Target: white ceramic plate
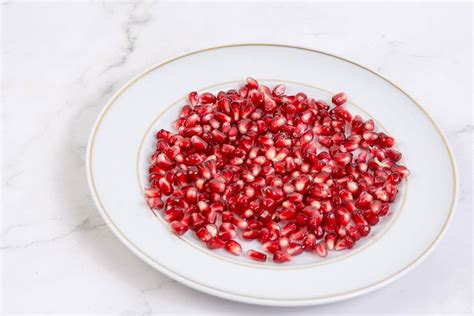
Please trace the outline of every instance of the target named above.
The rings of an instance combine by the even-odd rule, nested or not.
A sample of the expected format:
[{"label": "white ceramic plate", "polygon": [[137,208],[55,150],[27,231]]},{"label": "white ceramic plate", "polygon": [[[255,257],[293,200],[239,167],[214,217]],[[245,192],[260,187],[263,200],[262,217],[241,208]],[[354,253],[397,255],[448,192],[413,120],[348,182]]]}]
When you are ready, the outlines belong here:
[{"label": "white ceramic plate", "polygon": [[[255,304],[289,306],[321,304],[346,299],[374,290],[398,278],[421,261],[434,247],[443,234],[453,213],[457,195],[456,169],[453,157],[443,134],[421,106],[394,84],[377,74],[357,64],[332,55],[308,49],[275,45],[260,45],[250,44],[228,46],[208,49],[178,57],[155,66],[133,79],[118,91],[101,112],[91,133],[86,160],[88,181],[97,208],[110,228],[125,245],[143,260],[164,274],[195,289],[228,299]],[[403,184],[397,202],[388,216],[374,228],[369,237],[359,243],[351,251],[333,252],[325,259],[309,255],[298,256],[290,264],[278,265],[270,262],[263,264],[253,263],[244,257],[235,257],[221,251],[209,251],[201,246],[190,233],[179,239],[169,232],[168,226],[148,209],[143,197],[142,189],[146,184],[147,160],[153,149],[155,132],[161,128],[170,129],[187,92],[196,90],[216,92],[222,89],[235,88],[250,75],[266,85],[285,83],[290,93],[304,91],[313,97],[327,99],[332,92],[345,91],[349,96],[348,109],[366,118],[371,117],[397,140],[398,147],[404,154],[404,163],[412,171],[408,181]]]}]

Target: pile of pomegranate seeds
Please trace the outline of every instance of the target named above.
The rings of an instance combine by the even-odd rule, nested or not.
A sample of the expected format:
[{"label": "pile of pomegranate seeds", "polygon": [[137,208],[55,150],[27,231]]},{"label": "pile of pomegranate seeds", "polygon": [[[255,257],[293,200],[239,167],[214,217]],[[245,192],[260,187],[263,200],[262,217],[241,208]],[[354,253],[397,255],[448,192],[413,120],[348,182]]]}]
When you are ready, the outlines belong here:
[{"label": "pile of pomegranate seeds", "polygon": [[332,99],[333,106],[307,97],[304,93],[285,95],[285,85],[278,85],[272,90],[249,77],[245,85],[238,90],[221,91],[217,94],[191,92],[176,123],[177,134],[161,129],[157,134],[156,150],[151,157],[149,172],[150,187],[144,193],[151,209],[163,209],[163,217],[170,223],[171,231],[180,236],[191,230],[210,249],[223,248],[237,257],[244,252],[238,240],[259,240],[262,249],[250,249],[246,253],[251,260],[264,262],[270,253],[274,262],[283,263],[304,252],[311,252],[322,257],[328,256],[328,250],[342,250],[352,248],[358,240],[368,235],[372,226],[387,214],[398,193],[397,185],[410,174],[407,168],[396,163],[402,158],[401,153],[393,149],[394,139],[382,132],[376,132],[373,120],[363,121],[359,115],[354,117],[342,106],[347,100],[345,93],[338,93]]}]

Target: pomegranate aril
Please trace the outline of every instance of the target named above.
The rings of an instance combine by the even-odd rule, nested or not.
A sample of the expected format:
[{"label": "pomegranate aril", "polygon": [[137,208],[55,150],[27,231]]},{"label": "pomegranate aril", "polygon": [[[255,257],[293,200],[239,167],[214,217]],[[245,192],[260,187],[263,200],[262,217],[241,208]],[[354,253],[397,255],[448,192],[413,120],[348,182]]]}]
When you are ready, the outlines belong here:
[{"label": "pomegranate aril", "polygon": [[353,247],[354,243],[354,242],[348,235],[337,240],[334,246],[334,250],[338,251],[346,249],[350,249]]},{"label": "pomegranate aril", "polygon": [[182,219],[184,215],[183,210],[174,208],[167,211],[166,211],[164,216],[167,221],[169,222],[178,221]]},{"label": "pomegranate aril", "polygon": [[349,211],[345,208],[343,207],[339,207],[336,209],[336,213],[335,215],[337,223],[338,223],[345,226],[345,225],[349,224],[349,223],[351,219],[351,215]]},{"label": "pomegranate aril", "polygon": [[192,213],[190,217],[190,227],[192,230],[196,230],[200,228],[200,227],[204,225],[205,221],[204,222],[204,217],[199,213]]},{"label": "pomegranate aril", "polygon": [[285,93],[286,87],[286,86],[282,84],[278,84],[280,85],[275,86],[272,92],[273,95],[276,96],[281,96]]},{"label": "pomegranate aril", "polygon": [[379,216],[371,212],[367,212],[364,216],[368,224],[372,226],[376,225],[379,221]]},{"label": "pomegranate aril", "polygon": [[291,260],[291,256],[288,254],[282,251],[276,251],[273,256],[273,261],[276,263],[282,263],[287,262]]},{"label": "pomegranate aril", "polygon": [[209,241],[206,244],[209,249],[219,249],[224,247],[225,243],[224,241],[217,237],[213,238]]},{"label": "pomegranate aril", "polygon": [[360,225],[362,226],[358,226],[358,228],[360,235],[364,237],[368,235],[369,234],[371,229],[370,226],[366,225]]},{"label": "pomegranate aril", "polygon": [[361,236],[360,232],[358,228],[354,226],[351,226],[347,231],[348,236],[352,238],[354,241],[358,241],[361,237]]},{"label": "pomegranate aril", "polygon": [[164,205],[164,204],[160,197],[155,197],[153,198],[148,198],[146,199],[148,206],[152,209],[161,209]]},{"label": "pomegranate aril", "polygon": [[254,79],[250,77],[249,76],[246,80],[247,84],[246,82],[246,87],[249,89],[257,89],[259,86],[258,82]]},{"label": "pomegranate aril", "polygon": [[242,233],[242,238],[246,240],[254,240],[258,238],[259,234],[259,232],[255,230],[244,230]]},{"label": "pomegranate aril", "polygon": [[401,159],[402,155],[401,153],[395,150],[391,149],[386,151],[386,154],[388,158],[395,162],[397,162]]},{"label": "pomegranate aril", "polygon": [[310,251],[314,248],[316,240],[316,236],[313,234],[309,234],[304,238],[303,242],[303,246],[306,251]]},{"label": "pomegranate aril", "polygon": [[304,227],[302,227],[298,229],[298,230],[291,234],[291,238],[296,241],[300,241],[303,240],[308,233],[307,229]]},{"label": "pomegranate aril", "polygon": [[261,262],[265,262],[267,257],[267,255],[261,252],[251,249],[249,250],[248,250],[247,254],[250,259]]},{"label": "pomegranate aril", "polygon": [[225,182],[220,180],[214,179],[213,179],[209,181],[208,185],[211,192],[221,193],[225,191],[226,186]]},{"label": "pomegranate aril", "polygon": [[339,106],[343,104],[347,101],[347,95],[344,93],[339,93],[335,95],[334,95],[332,99],[332,103],[336,105],[337,106]]},{"label": "pomegranate aril", "polygon": [[361,193],[356,203],[357,206],[363,209],[364,209],[368,208],[373,199],[373,196],[369,193],[365,191]]},{"label": "pomegranate aril", "polygon": [[274,253],[280,249],[279,243],[275,241],[267,241],[262,244],[262,248],[266,251],[270,253]]},{"label": "pomegranate aril", "polygon": [[301,244],[294,242],[290,242],[285,252],[291,256],[296,256],[302,253],[304,250],[303,246]]},{"label": "pomegranate aril", "polygon": [[215,103],[216,99],[216,98],[213,94],[209,93],[203,93],[199,98],[199,100],[202,104]]},{"label": "pomegranate aril", "polygon": [[235,230],[235,227],[233,223],[229,223],[232,221],[233,221],[234,217],[231,215],[232,217],[227,221],[222,223],[219,228],[219,231],[223,231],[223,232],[231,230]]},{"label": "pomegranate aril", "polygon": [[328,248],[327,242],[323,241],[321,241],[317,243],[314,248],[314,253],[321,257],[326,257],[328,254]]},{"label": "pomegranate aril", "polygon": [[409,176],[410,172],[409,171],[406,167],[399,165],[394,165],[392,168],[393,173],[394,172],[397,172],[401,177],[403,179]]},{"label": "pomegranate aril", "polygon": [[241,245],[237,242],[233,240],[230,240],[225,243],[225,248],[228,252],[232,254],[232,255],[239,256],[242,254],[242,249]]},{"label": "pomegranate aril", "polygon": [[196,233],[197,237],[204,242],[207,242],[211,240],[212,238],[213,237],[205,227],[201,227]]},{"label": "pomegranate aril", "polygon": [[188,94],[188,100],[192,107],[196,106],[198,102],[198,93],[194,91]]},{"label": "pomegranate aril", "polygon": [[229,230],[225,231],[222,231],[218,233],[219,238],[224,241],[227,241],[233,239],[237,237],[237,234],[235,230]]},{"label": "pomegranate aril", "polygon": [[336,234],[332,233],[325,235],[325,241],[328,249],[330,250],[334,249],[336,241]]},{"label": "pomegranate aril", "polygon": [[189,227],[185,224],[179,221],[174,221],[170,223],[171,231],[178,235],[182,235],[187,232],[187,231]]}]

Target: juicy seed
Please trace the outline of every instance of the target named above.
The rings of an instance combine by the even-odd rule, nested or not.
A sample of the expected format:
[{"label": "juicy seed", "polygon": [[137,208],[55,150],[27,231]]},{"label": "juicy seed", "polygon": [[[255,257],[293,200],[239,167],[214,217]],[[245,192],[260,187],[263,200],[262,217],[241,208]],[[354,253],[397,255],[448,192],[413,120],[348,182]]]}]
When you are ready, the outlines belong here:
[{"label": "juicy seed", "polygon": [[287,262],[291,260],[291,256],[288,254],[282,251],[276,251],[273,256],[273,261],[276,263],[282,263]]},{"label": "juicy seed", "polygon": [[182,235],[187,232],[187,231],[189,227],[185,224],[179,221],[174,221],[170,223],[171,230],[176,234],[178,235]]},{"label": "juicy seed", "polygon": [[247,254],[250,259],[261,262],[265,262],[267,257],[267,255],[261,252],[251,249],[249,250],[248,250]]},{"label": "juicy seed", "polygon": [[240,256],[242,253],[242,249],[241,245],[237,242],[233,240],[230,240],[225,243],[225,249],[230,253],[236,256]]},{"label": "juicy seed", "polygon": [[347,101],[347,96],[346,94],[341,92],[333,96],[332,101],[332,103],[336,105],[337,106],[339,106],[343,104]]},{"label": "juicy seed", "polygon": [[328,246],[326,242],[324,241],[319,241],[314,248],[314,253],[321,257],[326,257],[328,254]]}]

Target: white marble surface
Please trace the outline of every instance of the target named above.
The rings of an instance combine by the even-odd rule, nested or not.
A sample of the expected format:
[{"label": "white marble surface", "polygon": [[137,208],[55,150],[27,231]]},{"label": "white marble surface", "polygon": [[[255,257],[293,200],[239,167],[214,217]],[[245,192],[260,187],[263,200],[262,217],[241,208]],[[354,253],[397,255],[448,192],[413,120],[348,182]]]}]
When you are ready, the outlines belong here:
[{"label": "white marble surface", "polygon": [[[210,3],[94,2],[21,2],[7,1],[2,3],[3,183],[2,228],[2,310],[6,313],[150,313],[237,314],[258,313],[304,315],[343,313],[469,313],[472,307],[472,116],[471,72],[472,9],[470,4],[426,3],[381,4],[373,3],[346,4],[308,3],[304,4],[266,3],[253,4],[246,2],[231,4]],[[156,272],[126,249],[103,223],[90,198],[84,171],[84,155],[88,133],[98,113],[110,95],[131,77],[153,64],[178,54],[206,47],[239,42],[270,42],[306,46],[340,55],[374,69],[396,82],[425,106],[447,135],[458,161],[461,188],[459,205],[450,229],[438,247],[423,264],[398,281],[376,292],[348,301],[322,306],[289,309],[253,306],[227,301],[194,291]]]}]

